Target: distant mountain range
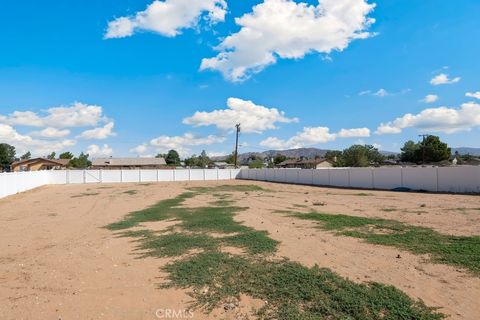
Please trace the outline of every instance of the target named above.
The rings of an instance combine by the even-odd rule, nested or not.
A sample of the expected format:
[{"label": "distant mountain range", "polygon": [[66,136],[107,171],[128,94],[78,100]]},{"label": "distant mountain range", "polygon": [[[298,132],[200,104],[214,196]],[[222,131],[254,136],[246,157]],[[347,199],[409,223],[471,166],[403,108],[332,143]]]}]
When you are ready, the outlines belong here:
[{"label": "distant mountain range", "polygon": [[[239,158],[240,162],[244,162],[253,156],[264,158],[269,157],[273,157],[278,154],[284,155],[289,158],[298,158],[303,157],[307,158],[312,159],[316,157],[324,157],[327,151],[331,151],[327,149],[309,148],[297,148],[299,149],[277,150],[271,150],[260,152],[251,152],[243,153],[239,154]],[[460,148],[452,148],[452,155],[457,151],[461,154],[469,154],[473,156],[480,156],[480,148],[458,147]],[[219,161],[225,160],[226,156],[221,156],[217,157],[212,157],[212,160]],[[387,155],[398,154],[398,152],[380,151],[383,155]]]},{"label": "distant mountain range", "polygon": [[480,156],[480,148],[463,147],[460,147],[456,148],[452,148],[452,154],[454,154],[457,150],[459,154],[464,155],[468,154],[474,156]]}]

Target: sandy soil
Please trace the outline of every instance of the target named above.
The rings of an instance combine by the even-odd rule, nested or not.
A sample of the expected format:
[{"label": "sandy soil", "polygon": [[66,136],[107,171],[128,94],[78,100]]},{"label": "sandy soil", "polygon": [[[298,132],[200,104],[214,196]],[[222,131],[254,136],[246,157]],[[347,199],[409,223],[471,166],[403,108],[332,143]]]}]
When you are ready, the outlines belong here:
[{"label": "sandy soil", "polygon": [[[158,269],[169,260],[151,258],[139,259],[133,251],[134,245],[129,238],[116,238],[112,232],[102,227],[121,218],[129,212],[142,209],[159,201],[180,194],[186,186],[220,185],[226,182],[192,182],[143,185],[83,185],[49,186],[0,200],[0,308],[0,319],[163,319],[167,309],[179,312],[186,309],[191,299],[185,291],[158,288],[163,276]],[[414,298],[420,298],[431,306],[438,306],[453,319],[477,319],[480,312],[480,279],[454,267],[429,263],[425,257],[417,256],[389,247],[370,245],[353,238],[341,237],[315,228],[315,223],[281,216],[272,211],[293,209],[303,211],[313,208],[323,212],[389,218],[431,228],[443,233],[459,235],[480,235],[480,200],[478,196],[422,194],[348,190],[241,181],[228,183],[257,184],[277,192],[260,192],[236,193],[233,197],[239,205],[251,208],[237,215],[236,219],[259,230],[268,230],[272,238],[281,241],[278,256],[285,256],[309,266],[316,264],[326,267],[354,281],[375,281],[394,285]],[[263,303],[243,296],[238,311],[227,313],[220,309],[207,316],[196,310],[193,318],[236,319],[239,311],[246,313],[252,307],[258,307]],[[213,199],[206,196],[189,200],[188,205],[204,205]],[[148,225],[156,230],[171,224],[163,222]],[[190,318],[188,312],[184,311],[184,318]],[[124,193],[135,189],[135,194]]]}]

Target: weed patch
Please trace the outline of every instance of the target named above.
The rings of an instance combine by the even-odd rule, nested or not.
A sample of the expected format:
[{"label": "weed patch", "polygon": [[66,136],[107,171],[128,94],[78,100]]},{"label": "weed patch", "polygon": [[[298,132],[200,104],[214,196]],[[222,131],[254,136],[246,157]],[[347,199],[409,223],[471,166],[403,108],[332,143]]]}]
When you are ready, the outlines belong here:
[{"label": "weed patch", "polygon": [[85,192],[77,195],[70,196],[72,197],[70,198],[78,198],[82,197],[95,196],[100,194],[97,192]]},{"label": "weed patch", "polygon": [[371,218],[329,214],[315,212],[311,212],[306,214],[298,213],[291,214],[301,219],[312,220],[320,222],[319,227],[325,230],[335,230],[339,234],[363,239],[369,243],[396,247],[405,250],[418,254],[429,254],[434,262],[444,263],[463,267],[477,274],[480,274],[480,236],[453,236],[441,234],[433,230],[428,228],[409,225],[397,221],[377,218]]},{"label": "weed patch", "polygon": [[[233,297],[238,298],[243,294],[269,302],[256,315],[262,319],[437,319],[444,318],[441,314],[419,302],[414,301],[396,288],[376,283],[357,284],[341,277],[328,270],[316,267],[308,268],[288,260],[273,260],[266,257],[277,250],[278,242],[270,238],[267,232],[255,230],[234,220],[235,215],[246,208],[231,206],[221,206],[190,208],[182,207],[184,201],[199,194],[221,192],[250,192],[252,186],[222,186],[211,188],[195,188],[172,199],[164,200],[149,208],[129,214],[121,221],[108,225],[107,229],[119,231],[117,236],[134,238],[137,245],[136,249],[142,257],[179,257],[161,268],[167,273],[167,282],[161,286],[188,289],[195,300],[194,306],[208,311],[217,307],[223,302]],[[128,230],[144,222],[168,220],[172,219],[178,222],[175,226],[161,232],[155,232],[148,230]],[[222,252],[221,247],[234,247],[242,249],[245,254],[237,255]],[[332,228],[339,225],[338,222],[331,221]],[[223,234],[214,238],[213,234]]]},{"label": "weed patch", "polygon": [[[168,272],[169,282],[162,287],[194,288],[192,296],[197,300],[196,305],[210,310],[229,297],[245,294],[269,303],[259,311],[258,316],[263,319],[441,319],[443,316],[419,302],[414,302],[407,296],[396,288],[375,283],[358,284],[342,278],[328,270],[317,267],[308,268],[288,260],[270,261],[263,259],[254,260],[217,252],[207,252],[172,263],[163,269]],[[206,287],[210,290],[204,294],[201,289]]]}]

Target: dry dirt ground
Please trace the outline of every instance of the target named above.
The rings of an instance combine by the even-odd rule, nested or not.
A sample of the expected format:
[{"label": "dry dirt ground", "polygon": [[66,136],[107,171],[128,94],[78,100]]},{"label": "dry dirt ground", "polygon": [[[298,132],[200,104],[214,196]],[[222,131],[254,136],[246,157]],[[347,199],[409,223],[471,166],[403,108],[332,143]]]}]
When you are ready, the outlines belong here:
[{"label": "dry dirt ground", "polygon": [[[371,245],[354,238],[339,236],[315,227],[316,223],[276,214],[275,210],[300,210],[318,209],[314,204],[322,203],[321,212],[393,219],[415,225],[428,227],[445,234],[462,235],[480,235],[480,200],[479,196],[420,194],[349,190],[244,181],[202,182],[146,184],[48,186],[0,200],[0,319],[114,319],[165,319],[164,309],[183,311],[191,301],[187,291],[158,288],[163,276],[159,269],[169,259],[139,258],[134,252],[135,245],[130,238],[119,238],[103,226],[119,220],[132,211],[143,209],[161,200],[174,197],[184,192],[186,187],[231,184],[255,184],[277,192],[264,192],[234,193],[233,197],[238,205],[250,208],[238,214],[235,219],[258,230],[267,230],[272,238],[280,241],[278,256],[284,256],[308,266],[318,264],[354,281],[375,281],[395,286],[414,298],[421,298],[427,305],[441,307],[440,311],[455,319],[478,319],[480,314],[480,278],[458,268],[429,262],[426,258],[391,247]],[[208,315],[195,311],[193,319],[235,319],[234,315],[219,309]],[[263,302],[243,297],[239,306],[244,311],[260,307]],[[185,206],[205,206],[211,199],[206,195],[187,200]]]}]

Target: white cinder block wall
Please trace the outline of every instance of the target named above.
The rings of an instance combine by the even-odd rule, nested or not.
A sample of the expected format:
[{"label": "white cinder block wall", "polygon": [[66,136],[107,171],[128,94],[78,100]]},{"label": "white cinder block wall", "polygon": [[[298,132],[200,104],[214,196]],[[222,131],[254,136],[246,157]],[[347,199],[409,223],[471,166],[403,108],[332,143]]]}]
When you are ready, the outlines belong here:
[{"label": "white cinder block wall", "polygon": [[26,191],[45,185],[52,184],[77,184],[100,183],[131,183],[154,182],[185,181],[224,180],[236,179],[241,169],[186,169],[184,170],[69,170],[47,171],[6,173],[0,173],[0,198]]},{"label": "white cinder block wall", "polygon": [[480,166],[460,166],[458,167],[408,167],[402,168],[398,167],[388,168],[336,168],[314,169],[309,170],[301,169],[242,169],[239,176],[240,179],[290,183],[297,184],[342,187],[372,189],[391,190],[395,188],[408,188],[414,190],[424,190],[432,192],[475,193],[480,193]]}]

